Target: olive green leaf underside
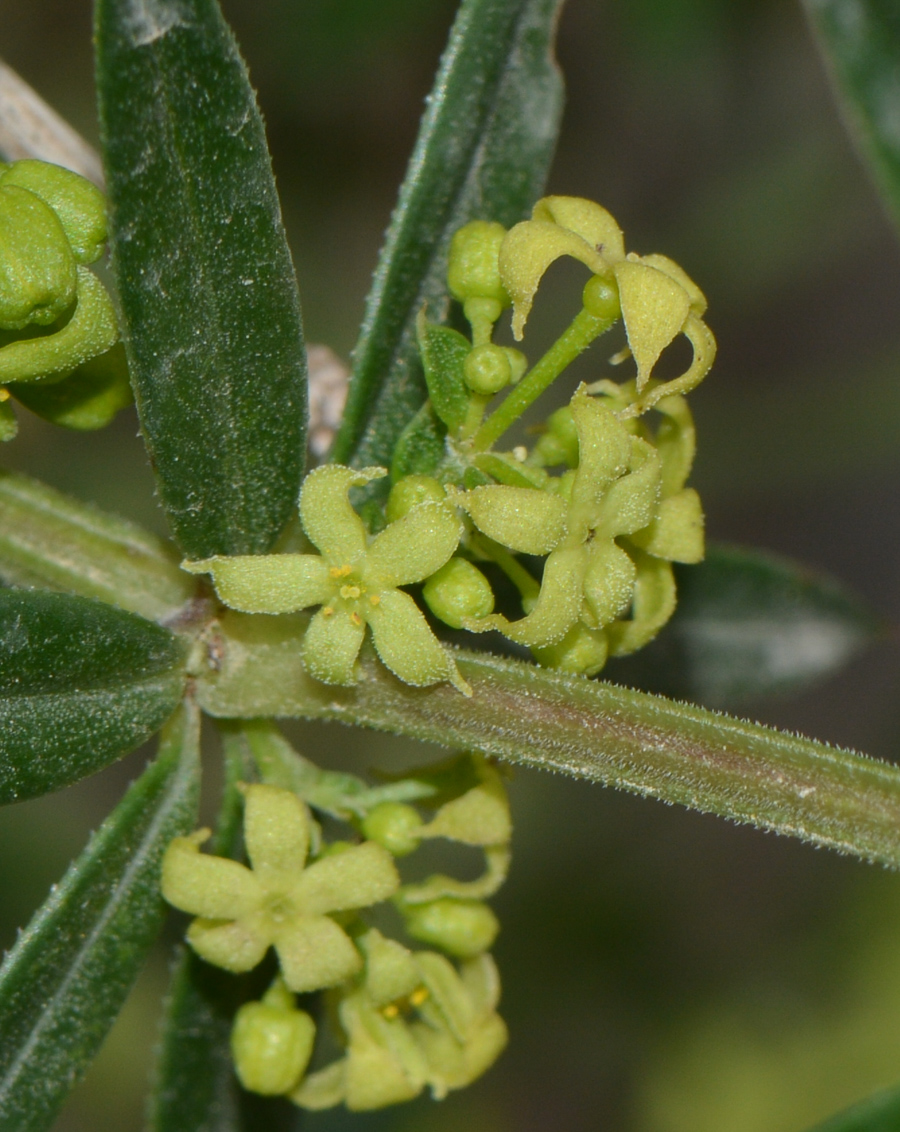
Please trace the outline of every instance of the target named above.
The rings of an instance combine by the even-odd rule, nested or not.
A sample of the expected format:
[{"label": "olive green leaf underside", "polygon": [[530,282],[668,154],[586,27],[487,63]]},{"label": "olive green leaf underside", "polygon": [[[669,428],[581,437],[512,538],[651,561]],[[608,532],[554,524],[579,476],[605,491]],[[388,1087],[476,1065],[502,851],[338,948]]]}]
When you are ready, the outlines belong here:
[{"label": "olive green leaf underside", "polygon": [[817,1125],[809,1132],[896,1132],[900,1125],[900,1086],[881,1091]]},{"label": "olive green leaf underside", "polygon": [[149,738],[176,708],[184,688],[184,646],[173,634],[150,621],[97,601],[70,595],[32,590],[0,590],[0,805],[50,792],[93,773]]},{"label": "olive green leaf underside", "polygon": [[158,480],[160,495],[177,541],[189,557],[266,552],[272,546],[295,506],[305,460],[306,416],[306,364],[298,296],[261,120],[245,68],[215,0],[156,0],[151,4],[98,0],[96,11],[97,78],[111,216],[113,258],[124,321],[123,329],[142,430]]},{"label": "olive green leaf underside", "polygon": [[508,226],[523,218],[541,193],[555,144],[562,105],[562,82],[551,51],[561,0],[463,0],[432,91],[367,302],[365,318],[354,353],[355,363],[346,412],[332,456],[343,463],[390,465],[395,441],[427,396],[416,345],[415,320],[424,305],[433,321],[442,319],[447,313],[446,254],[453,231],[472,218],[494,219]]},{"label": "olive green leaf underside", "polygon": [[25,1132],[43,1132],[91,1060],[116,1017],[162,923],[164,910],[157,883],[161,856],[170,838],[187,832],[196,822],[199,787],[198,713],[193,709],[181,709],[163,733],[159,755],[118,805],[19,938],[0,970],[0,1127]]}]

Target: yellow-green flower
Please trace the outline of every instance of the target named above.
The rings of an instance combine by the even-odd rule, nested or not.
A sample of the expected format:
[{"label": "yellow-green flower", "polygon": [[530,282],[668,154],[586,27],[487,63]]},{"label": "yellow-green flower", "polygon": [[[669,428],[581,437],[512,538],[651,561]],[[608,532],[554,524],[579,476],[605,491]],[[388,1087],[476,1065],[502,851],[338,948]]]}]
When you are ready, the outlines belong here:
[{"label": "yellow-green flower", "polygon": [[[623,235],[614,218],[598,204],[582,198],[555,196],[540,199],[533,209],[532,218],[513,227],[504,238],[499,255],[500,277],[513,302],[513,331],[520,340],[540,281],[550,264],[564,254],[582,261],[595,275],[616,283],[630,351],[637,365],[637,391],[640,397],[631,411],[643,412],[666,394],[687,392],[698,384],[707,373],[715,357],[715,340],[702,319],[707,303],[699,288],[676,263],[662,255],[639,256],[625,251]],[[654,367],[664,349],[681,333],[690,340],[694,353],[693,363],[683,375],[653,389],[647,388]]]},{"label": "yellow-green flower", "polygon": [[165,852],[162,868],[162,893],[167,902],[195,916],[186,939],[197,954],[212,964],[234,972],[249,971],[261,961],[270,946],[275,947],[287,988],[300,994],[340,984],[361,970],[362,959],[348,936],[328,914],[370,906],[394,895],[400,880],[389,852],[370,841],[307,865],[311,821],[308,809],[293,792],[269,785],[247,786],[243,834],[252,869],[238,862],[200,853],[200,845],[210,836],[207,829],[174,840]]},{"label": "yellow-green flower", "polygon": [[252,556],[218,557],[182,564],[190,573],[211,573],[219,597],[227,605],[242,612],[280,614],[320,605],[304,637],[304,664],[312,676],[328,684],[349,685],[355,683],[354,666],[368,625],[381,661],[404,682],[420,687],[448,680],[465,693],[469,692],[452,659],[433,633],[412,598],[397,587],[425,580],[448,561],[459,543],[460,523],[446,502],[424,501],[393,522],[370,541],[364,525],[348,500],[349,489],[388,474],[382,468],[352,469],[339,465],[326,465],[316,469],[305,479],[298,504],[305,533],[322,554],[283,554]]}]

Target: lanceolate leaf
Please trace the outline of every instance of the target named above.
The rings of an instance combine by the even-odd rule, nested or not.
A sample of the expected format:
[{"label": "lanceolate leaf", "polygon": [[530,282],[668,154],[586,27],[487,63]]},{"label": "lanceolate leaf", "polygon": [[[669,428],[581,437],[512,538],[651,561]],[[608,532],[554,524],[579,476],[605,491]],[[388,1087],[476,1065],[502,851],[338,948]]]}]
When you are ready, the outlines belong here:
[{"label": "lanceolate leaf", "polygon": [[246,71],[214,0],[98,0],[96,23],[99,95],[111,213],[113,253],[124,321],[124,333],[143,433],[158,477],[161,498],[178,542],[189,557],[266,552],[276,540],[296,501],[304,463],[306,412],[306,368],[298,298],[260,117]]},{"label": "lanceolate leaf", "polygon": [[0,1127],[21,1132],[39,1132],[48,1128],[68,1092],[82,1075],[120,1009],[161,924],[164,913],[157,879],[162,853],[170,838],[187,832],[195,824],[199,786],[198,717],[194,708],[182,709],[164,730],[158,758],[130,789],[20,937],[0,971]]},{"label": "lanceolate leaf", "polygon": [[[164,1015],[148,1121],[149,1132],[237,1132],[242,1127],[237,1085],[230,1054],[230,1034],[233,1014],[240,1001],[241,982],[232,975],[204,963],[184,946],[174,971]],[[231,735],[226,740],[226,781],[216,831],[210,851],[219,856],[237,857],[241,841],[242,798],[236,783],[249,777],[241,747]]]},{"label": "lanceolate leaf", "polygon": [[486,218],[510,225],[523,218],[540,195],[554,147],[562,101],[562,83],[552,56],[552,42],[561,0],[464,0],[450,35],[370,293],[363,328],[355,350],[355,365],[344,421],[334,448],[334,458],[345,463],[390,465],[395,440],[427,396],[415,345],[415,319],[426,303],[431,320],[441,320],[447,311],[446,254],[451,232],[472,218]]},{"label": "lanceolate leaf", "polygon": [[815,1126],[810,1132],[895,1132],[900,1126],[900,1088],[895,1088],[881,1091],[838,1114]]},{"label": "lanceolate leaf", "polygon": [[164,542],[136,525],[65,495],[29,477],[0,469],[0,578],[7,584],[48,588],[93,597],[154,620],[170,617],[196,592],[194,579],[179,568],[177,557]]},{"label": "lanceolate leaf", "polygon": [[221,635],[212,642],[218,670],[209,669],[198,685],[198,700],[211,714],[229,717],[294,716],[335,720],[406,735],[456,749],[475,748],[495,756],[673,802],[796,837],[900,869],[900,767],[690,705],[494,656],[455,650],[454,659],[474,693],[469,699],[447,684],[419,690],[400,683],[364,648],[357,685],[347,688],[328,687],[307,677],[297,648],[308,619],[297,615],[270,619],[228,613],[221,621]]},{"label": "lanceolate leaf", "polygon": [[732,705],[753,696],[798,690],[839,670],[858,651],[877,638],[882,629],[873,613],[835,582],[785,558],[762,552],[713,544],[701,565],[676,567],[679,605],[671,622],[650,646],[629,658],[609,664],[608,675],[618,682],[716,707]]},{"label": "lanceolate leaf", "polygon": [[69,595],[37,591],[0,590],[0,805],[43,794],[87,776],[139,745],[157,730],[176,707],[184,688],[184,646],[171,632],[153,623],[103,603]]},{"label": "lanceolate leaf", "polygon": [[900,9],[894,0],[804,0],[845,111],[847,122],[863,156],[868,163],[896,225],[900,225],[900,136],[896,127],[900,113]]}]

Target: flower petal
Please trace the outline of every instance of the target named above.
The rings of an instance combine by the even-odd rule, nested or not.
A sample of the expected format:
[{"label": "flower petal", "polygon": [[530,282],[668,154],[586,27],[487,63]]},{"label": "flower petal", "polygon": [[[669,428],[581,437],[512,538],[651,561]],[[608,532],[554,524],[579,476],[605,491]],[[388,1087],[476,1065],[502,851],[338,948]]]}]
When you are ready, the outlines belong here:
[{"label": "flower petal", "polygon": [[320,556],[308,554],[274,554],[251,556],[216,557],[208,559],[182,562],[182,568],[193,574],[211,573],[218,597],[229,607],[242,612],[276,614],[292,612],[326,601],[335,588],[329,574],[328,565]]},{"label": "flower petal", "polygon": [[425,502],[415,507],[401,518],[391,523],[373,541],[369,548],[363,575],[375,586],[398,586],[422,581],[433,574],[448,561],[457,547],[462,530],[459,520],[447,504],[440,502]]},{"label": "flower petal", "polygon": [[604,402],[588,395],[583,388],[577,391],[571,402],[571,410],[578,437],[579,463],[574,480],[568,516],[568,533],[586,539],[589,527],[594,524],[602,499],[613,482],[627,472],[632,458],[632,437]]},{"label": "flower petal", "polygon": [[491,539],[516,552],[540,555],[549,553],[558,544],[566,529],[567,502],[561,496],[530,488],[501,485],[486,485],[464,492],[451,493],[452,502],[466,511],[478,528]]},{"label": "flower petal", "polygon": [[287,986],[296,993],[305,993],[338,985],[356,974],[363,966],[362,958],[342,928],[326,916],[297,916],[278,928],[273,941]]},{"label": "flower petal", "polygon": [[611,538],[621,535],[629,535],[647,526],[652,520],[656,511],[660,494],[661,462],[658,454],[654,447],[640,437],[631,437],[632,454],[629,473],[612,484],[603,499],[593,525],[599,537]]},{"label": "flower petal", "polygon": [[225,923],[221,920],[200,918],[193,921],[188,930],[186,937],[188,943],[199,956],[211,964],[236,973],[251,970],[261,962],[271,942],[271,938],[265,926],[265,920],[261,912],[253,916]]},{"label": "flower petal", "polygon": [[516,224],[507,234],[501,246],[499,261],[501,279],[513,302],[513,335],[520,341],[540,281],[546,271],[555,260],[564,255],[572,256],[585,264],[595,273],[608,272],[608,265],[593,245],[574,232],[545,219],[533,219]]},{"label": "flower petal", "polygon": [[398,890],[400,879],[390,853],[376,842],[369,841],[340,853],[326,857],[310,865],[291,889],[291,900],[308,915],[367,907],[385,900]]},{"label": "flower petal", "polygon": [[465,625],[472,631],[483,631],[487,629],[497,629],[510,639],[532,647],[543,647],[562,639],[579,617],[582,604],[583,579],[588,559],[585,547],[555,550],[547,559],[537,603],[527,616],[512,623],[501,615],[496,614]]},{"label": "flower petal", "polygon": [[402,681],[413,686],[426,686],[448,680],[466,694],[470,694],[468,687],[462,679],[450,654],[433,634],[424,616],[410,596],[399,590],[393,589],[383,592],[380,603],[367,613],[375,647],[382,662]]},{"label": "flower petal", "polygon": [[683,329],[691,307],[690,295],[683,286],[669,275],[634,258],[618,263],[614,269],[619,288],[622,313],[629,345],[637,366],[637,390],[642,391],[650,376],[653,367],[663,351]]},{"label": "flower petal", "polygon": [[669,619],[674,611],[676,603],[676,587],[670,562],[649,556],[636,550],[637,576],[635,586],[631,620],[613,622],[607,629],[610,655],[627,655],[641,648],[656,635]]},{"label": "flower petal", "polygon": [[405,1021],[400,1018],[390,1020],[370,1005],[361,994],[346,997],[340,1006],[340,1019],[349,1039],[345,1070],[346,1104],[351,1111],[367,1111],[410,1100],[421,1091],[428,1078],[428,1069],[420,1046],[415,1042]]},{"label": "flower petal", "polygon": [[548,220],[579,235],[611,264],[625,258],[623,233],[610,213],[597,203],[588,199],[568,196],[555,195],[543,198],[536,203],[532,212],[532,220]]},{"label": "flower petal", "polygon": [[632,535],[631,541],[651,555],[671,561],[692,564],[702,561],[704,554],[704,516],[699,496],[695,490],[688,488],[662,501],[659,505],[655,519],[645,528]]},{"label": "flower petal", "polygon": [[303,870],[309,846],[309,813],[306,806],[293,791],[266,784],[251,784],[245,790],[244,835],[246,849],[254,870],[264,886],[271,881],[292,883]]},{"label": "flower petal", "polygon": [[356,681],[354,666],[365,632],[365,622],[360,618],[356,621],[347,609],[326,606],[314,616],[305,635],[303,645],[303,663],[310,675],[326,684],[351,685]]},{"label": "flower petal", "polygon": [[364,524],[350,504],[348,497],[349,489],[386,475],[387,471],[382,468],[351,469],[338,464],[327,464],[314,469],[304,480],[299,499],[300,517],[307,536],[333,566],[353,563],[365,552],[367,542]]},{"label": "flower petal", "polygon": [[175,838],[166,849],[162,864],[161,890],[166,901],[181,910],[197,916],[228,920],[249,914],[260,906],[263,898],[262,888],[250,870],[236,861],[200,853],[199,844],[209,836],[208,831],[204,830],[190,837]]},{"label": "flower petal", "polygon": [[[596,540],[590,547],[589,560],[584,579],[584,596],[594,620],[591,629],[602,629],[627,610],[632,599],[636,574],[636,568],[633,561],[626,552],[613,541]],[[584,619],[589,620],[585,613]]]},{"label": "flower petal", "polygon": [[678,264],[666,256],[655,253],[640,257],[642,263],[654,267],[679,283],[689,295],[691,310],[698,316],[702,317],[706,310],[708,305],[705,295],[696,284]]}]

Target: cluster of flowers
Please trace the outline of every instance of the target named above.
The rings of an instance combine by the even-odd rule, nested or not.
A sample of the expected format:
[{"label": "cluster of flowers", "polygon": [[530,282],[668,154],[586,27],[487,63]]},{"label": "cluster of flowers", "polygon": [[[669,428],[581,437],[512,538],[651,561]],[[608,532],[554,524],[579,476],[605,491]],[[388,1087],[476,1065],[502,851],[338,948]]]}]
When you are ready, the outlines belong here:
[{"label": "cluster of flowers", "polygon": [[105,200],[99,189],[80,176],[62,167],[36,160],[23,160],[0,166],[0,441],[14,438],[17,428],[10,397],[51,422],[75,429],[103,428],[132,398],[112,300],[100,279],[87,267],[102,257],[107,237]]},{"label": "cluster of flowers", "polygon": [[[608,656],[631,653],[651,640],[672,614],[676,600],[672,562],[697,563],[704,555],[702,508],[696,492],[685,485],[694,457],[695,433],[684,395],[703,379],[714,359],[715,342],[702,320],[706,299],[681,268],[663,256],[626,255],[621,231],[606,209],[580,198],[548,197],[536,204],[532,218],[507,231],[499,224],[476,220],[457,231],[449,253],[448,284],[472,328],[472,338],[419,316],[417,336],[430,398],[398,441],[390,473],[392,486],[383,511],[365,510],[371,533],[350,502],[350,490],[389,475],[387,469],[324,465],[307,476],[299,500],[300,521],[315,553],[212,558],[183,564],[189,572],[210,573],[221,601],[242,612],[280,614],[319,605],[304,638],[304,663],[312,676],[329,684],[351,685],[367,625],[383,663],[402,680],[417,687],[448,681],[469,692],[451,654],[440,645],[418,605],[399,587],[422,583],[422,598],[436,619],[456,629],[498,631],[531,651],[540,664],[589,675],[600,672]],[[629,345],[617,359],[633,356],[637,376],[621,385],[605,379],[578,389],[569,404],[551,415],[537,444],[496,452],[492,446],[576,356],[621,317]],[[581,260],[593,272],[584,289],[582,308],[562,336],[530,370],[518,349],[493,343],[494,325],[505,307],[513,306],[513,333],[520,339],[540,280],[552,262],[563,254]],[[489,561],[518,588],[524,616],[513,620],[494,611],[494,589],[480,566]],[[682,334],[694,353],[688,370],[666,382],[652,374],[665,348]],[[519,555],[544,557],[540,583]],[[507,395],[487,418],[489,401],[502,390]],[[644,415],[652,408],[660,423],[651,429]]]},{"label": "cluster of flowers", "polygon": [[[508,871],[511,824],[505,788],[497,770],[480,755],[464,755],[380,787],[365,789],[357,778],[316,770],[305,794],[326,811],[350,821],[362,840],[325,842],[320,825],[295,791],[273,784],[244,784],[244,843],[251,866],[199,852],[209,830],[173,840],[163,857],[162,893],[172,905],[197,917],[188,928],[187,942],[202,959],[234,973],[254,969],[274,946],[280,971],[262,1000],[245,1003],[235,1017],[231,1043],[236,1072],[245,1088],[264,1095],[284,1096],[305,1109],[325,1109],[341,1103],[358,1112],[412,1099],[428,1087],[436,1100],[474,1080],[492,1064],[507,1042],[507,1029],[496,1011],[500,990],[497,969],[488,951],[500,926],[485,900],[500,887]],[[423,841],[442,838],[483,849],[488,864],[482,878],[466,882],[442,875],[403,885],[394,859],[411,855]],[[389,899],[400,913],[407,936],[439,950],[412,950],[365,922],[362,911]],[[325,1015],[333,1032],[317,1043],[317,1025],[294,996],[326,991]],[[308,1071],[312,1057],[323,1061],[329,1042],[344,1051],[337,1059]],[[279,744],[283,763],[285,741],[266,723],[262,743]],[[432,811],[428,821],[403,797],[414,798]]]}]

